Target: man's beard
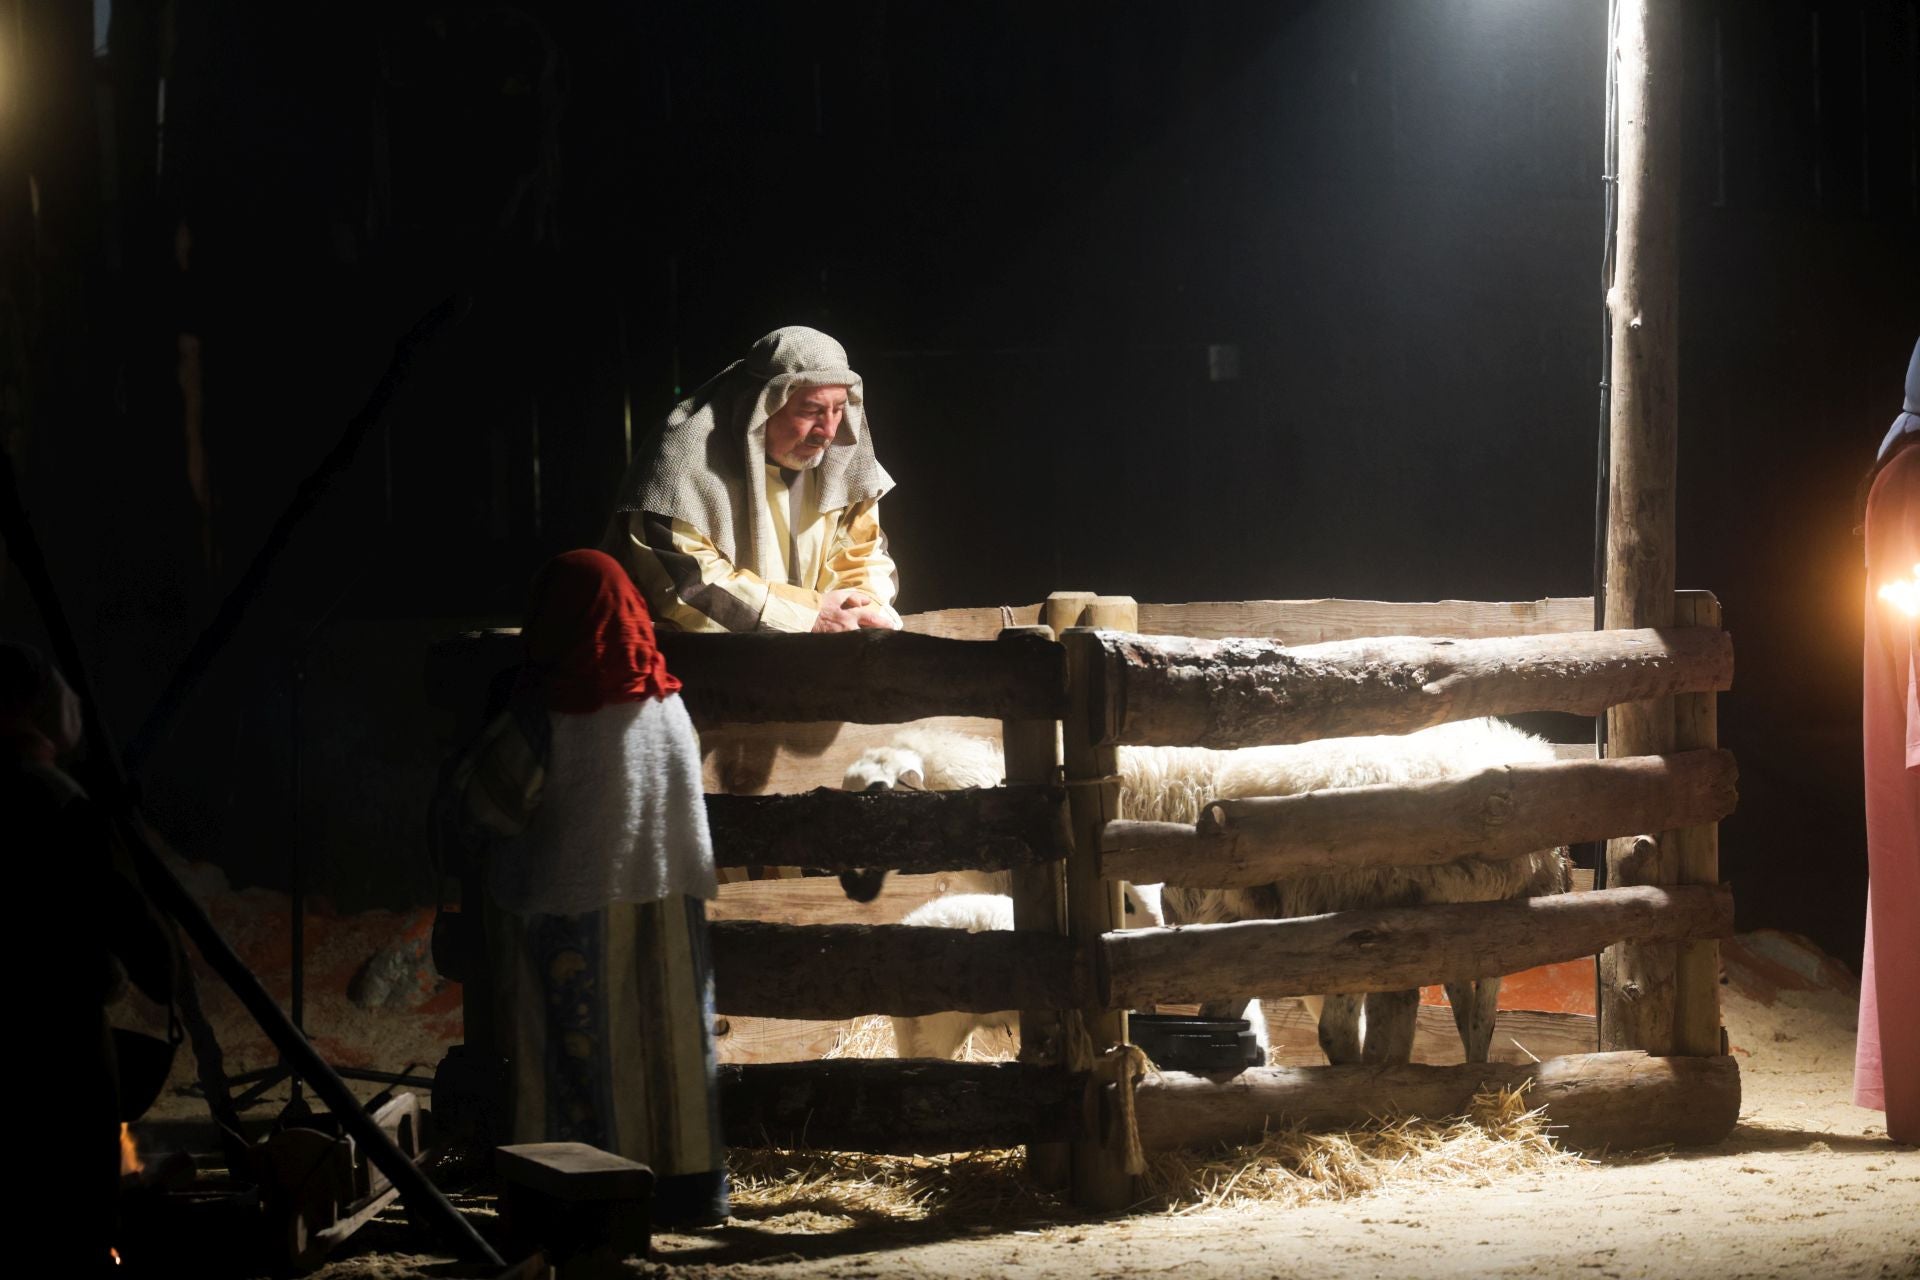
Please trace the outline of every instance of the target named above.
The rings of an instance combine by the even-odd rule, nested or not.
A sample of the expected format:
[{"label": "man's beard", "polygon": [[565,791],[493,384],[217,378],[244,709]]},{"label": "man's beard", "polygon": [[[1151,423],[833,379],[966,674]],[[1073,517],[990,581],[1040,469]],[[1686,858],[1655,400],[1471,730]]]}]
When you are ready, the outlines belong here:
[{"label": "man's beard", "polygon": [[779,466],[787,470],[802,471],[816,467],[824,460],[828,451],[823,447],[809,457],[801,458],[791,454],[773,455],[773,461]]}]

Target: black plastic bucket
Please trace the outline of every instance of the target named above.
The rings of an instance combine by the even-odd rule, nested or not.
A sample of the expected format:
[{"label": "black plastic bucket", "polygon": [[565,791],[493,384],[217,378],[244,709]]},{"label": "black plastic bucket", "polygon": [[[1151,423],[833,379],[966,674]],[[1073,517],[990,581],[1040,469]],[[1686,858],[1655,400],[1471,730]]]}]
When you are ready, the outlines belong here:
[{"label": "black plastic bucket", "polygon": [[1221,1020],[1162,1014],[1132,1014],[1129,1018],[1129,1037],[1159,1068],[1205,1075],[1238,1074],[1249,1066],[1266,1066],[1265,1054],[1247,1020]]}]

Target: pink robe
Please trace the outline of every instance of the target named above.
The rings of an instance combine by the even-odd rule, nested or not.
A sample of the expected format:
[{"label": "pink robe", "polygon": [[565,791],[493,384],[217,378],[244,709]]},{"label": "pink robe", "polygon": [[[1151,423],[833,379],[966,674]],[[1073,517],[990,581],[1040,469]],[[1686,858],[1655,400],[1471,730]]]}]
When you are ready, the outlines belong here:
[{"label": "pink robe", "polygon": [[1920,1144],[1920,644],[1915,643],[1917,620],[1876,596],[1882,584],[1914,575],[1920,559],[1920,444],[1900,451],[1875,480],[1868,503],[1866,529],[1868,575],[1863,672],[1863,717],[1866,815],[1870,881],[1855,1078],[1855,1104],[1886,1111],[1888,1136],[1902,1143]]}]

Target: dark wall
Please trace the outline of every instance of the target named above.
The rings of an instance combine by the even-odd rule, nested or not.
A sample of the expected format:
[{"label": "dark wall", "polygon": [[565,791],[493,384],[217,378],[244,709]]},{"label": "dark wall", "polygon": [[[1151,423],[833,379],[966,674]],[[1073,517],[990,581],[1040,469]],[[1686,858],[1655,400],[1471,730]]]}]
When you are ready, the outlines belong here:
[{"label": "dark wall", "polygon": [[[179,0],[154,52],[168,81],[166,147],[145,212],[109,203],[124,264],[99,270],[106,290],[170,300],[142,330],[90,340],[98,359],[151,371],[120,411],[154,458],[115,498],[157,531],[137,574],[117,533],[69,520],[64,543],[90,583],[95,646],[131,723],[287,496],[369,391],[395,334],[450,289],[472,298],[464,323],[427,355],[206,699],[182,719],[150,790],[155,808],[245,876],[276,877],[286,812],[285,691],[294,656],[313,645],[329,691],[307,760],[325,885],[351,903],[419,896],[414,793],[435,752],[409,681],[429,619],[511,614],[541,557],[596,538],[632,436],[768,328],[808,322],[840,336],[866,378],[881,455],[901,486],[885,507],[910,609],[1025,601],[1068,587],[1160,600],[1302,596],[1527,598],[1589,589],[1599,353],[1606,5],[1488,0],[1154,5],[772,4],[506,7],[349,6],[321,27],[234,0]],[[1864,881],[1856,732],[1860,585],[1852,489],[1891,413],[1920,320],[1912,4],[1697,2],[1685,9],[1680,579],[1721,593],[1741,657],[1721,732],[1743,761],[1743,807],[1724,832],[1745,926],[1796,927],[1856,956]],[[170,383],[179,332],[199,340],[211,499],[196,505],[180,477],[194,412]],[[81,490],[76,445],[38,476],[50,504]],[[137,642],[112,622],[128,598],[155,599]]]}]

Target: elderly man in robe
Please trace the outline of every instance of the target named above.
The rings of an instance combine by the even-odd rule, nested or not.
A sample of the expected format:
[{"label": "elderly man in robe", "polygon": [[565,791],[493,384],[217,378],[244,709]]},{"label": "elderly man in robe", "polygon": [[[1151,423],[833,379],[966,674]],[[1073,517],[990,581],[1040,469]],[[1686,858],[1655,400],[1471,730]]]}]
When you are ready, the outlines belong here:
[{"label": "elderly man in robe", "polygon": [[603,547],[627,568],[658,624],[686,631],[828,632],[902,625],[892,606],[898,582],[876,507],[893,483],[875,457],[859,375],[849,368],[844,348],[825,333],[798,326],[777,329],[680,404],[635,454]]}]

